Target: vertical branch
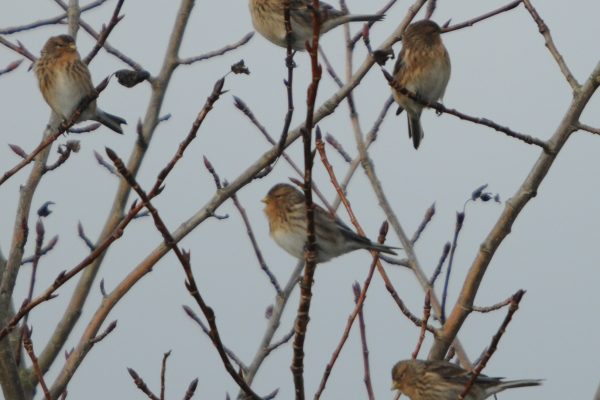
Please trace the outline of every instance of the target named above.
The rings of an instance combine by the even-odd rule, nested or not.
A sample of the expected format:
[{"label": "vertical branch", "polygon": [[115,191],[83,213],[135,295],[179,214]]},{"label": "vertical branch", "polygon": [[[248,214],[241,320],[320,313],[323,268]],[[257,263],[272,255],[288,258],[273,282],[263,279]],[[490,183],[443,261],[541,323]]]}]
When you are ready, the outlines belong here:
[{"label": "vertical branch", "polygon": [[282,154],[285,148],[294,110],[293,95],[293,72],[295,65],[293,60],[294,52],[292,47],[293,39],[292,35],[293,35],[291,23],[290,10],[290,0],[284,0],[284,20],[286,35],[286,41],[287,45],[286,52],[286,64],[288,75],[286,80],[284,81],[287,93],[288,109],[285,117],[284,124],[280,138],[278,148],[278,154]]},{"label": "vertical branch", "polygon": [[313,20],[313,35],[312,44],[307,44],[307,48],[311,61],[312,81],[308,88],[307,99],[307,111],[305,124],[302,132],[305,168],[304,179],[304,188],[307,224],[307,236],[305,256],[306,263],[301,286],[300,302],[298,307],[295,330],[295,336],[293,344],[293,358],[291,368],[294,380],[295,391],[297,400],[305,400],[303,375],[304,361],[304,345],[312,296],[312,287],[316,264],[315,223],[312,196],[312,167],[314,158],[312,148],[312,131],[314,123],[314,111],[317,92],[322,73],[322,69],[318,60],[318,52],[320,29],[320,0],[313,0],[312,16]]},{"label": "vertical branch", "polygon": [[427,324],[431,314],[431,290],[427,290],[425,298],[423,316],[421,328],[418,342],[416,347],[412,355],[412,359],[417,359],[419,353],[423,343],[425,336],[427,328]]},{"label": "vertical branch", "polygon": [[[359,320],[359,324],[362,350],[364,371],[364,381],[366,388],[369,400],[374,400],[375,398],[374,394],[371,380],[370,376],[369,353],[366,336],[366,329],[363,312],[363,308],[360,306],[358,316]],[[357,282],[354,283],[353,289],[355,297],[355,303],[358,304],[360,299],[361,291],[360,284]]]},{"label": "vertical branch", "polygon": [[79,0],[69,0],[67,12],[68,24],[68,31],[69,35],[76,39],[79,27],[80,15],[81,11],[79,5]]}]

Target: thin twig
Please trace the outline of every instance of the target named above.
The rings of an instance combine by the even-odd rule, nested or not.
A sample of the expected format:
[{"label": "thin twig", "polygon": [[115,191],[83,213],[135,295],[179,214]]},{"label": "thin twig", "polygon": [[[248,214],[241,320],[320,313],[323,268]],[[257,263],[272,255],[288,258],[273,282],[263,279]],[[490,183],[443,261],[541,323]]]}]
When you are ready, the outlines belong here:
[{"label": "thin twig", "polygon": [[166,383],[165,379],[167,363],[167,360],[171,353],[171,351],[169,351],[165,353],[164,352],[163,356],[161,368],[161,379],[160,400],[165,400],[165,391]]},{"label": "thin twig", "polygon": [[[184,311],[201,329],[209,338],[211,334],[210,330],[206,325],[192,309],[188,306],[183,306]],[[243,361],[230,349],[224,345],[224,349],[227,354],[238,366],[242,371],[246,372],[247,368]]]},{"label": "thin twig", "polygon": [[523,0],[524,5],[537,25],[540,33],[544,37],[546,46],[555,60],[565,78],[571,87],[573,91],[578,92],[581,88],[581,86],[571,72],[566,63],[562,55],[556,47],[553,40],[548,27],[532,4],[530,0]]},{"label": "thin twig", "polygon": [[419,353],[425,338],[426,332],[426,326],[431,314],[431,292],[430,290],[426,292],[424,304],[423,315],[422,323],[419,338],[416,347],[412,354],[412,359],[417,359]]},{"label": "thin twig", "polygon": [[107,26],[104,26],[97,39],[97,41],[93,48],[83,60],[84,64],[89,64],[97,54],[104,45],[108,37],[114,28],[121,20],[124,16],[118,16],[124,2],[124,0],[118,0],[110,20]]},{"label": "thin twig", "polygon": [[458,398],[458,400],[462,400],[466,397],[480,373],[485,367],[487,363],[496,350],[497,346],[507,327],[511,321],[514,314],[518,309],[521,300],[525,293],[525,290],[519,290],[512,296],[509,310],[503,322],[497,332],[493,337],[490,344],[487,349],[487,350],[471,374],[471,378]]},{"label": "thin twig", "polygon": [[498,310],[512,303],[513,298],[511,297],[499,303],[486,307],[480,307],[474,306],[472,307],[472,311],[483,313],[486,313]]},{"label": "thin twig", "polygon": [[[349,317],[339,342],[330,359],[326,367],[317,391],[314,398],[316,400],[320,399],[326,387],[327,382],[335,364],[349,336],[350,331],[355,320],[362,309],[374,272],[376,265],[379,263],[378,258],[378,253],[374,252],[370,268],[355,306]],[[387,223],[383,223],[381,227],[378,239],[378,243],[383,244],[387,234],[388,227]]]},{"label": "thin twig", "polygon": [[154,400],[160,400],[148,387],[146,384],[136,371],[131,368],[127,368],[128,371],[138,389],[144,393],[149,399]]},{"label": "thin twig", "polygon": [[207,320],[210,330],[209,337],[220,356],[225,368],[230,375],[242,389],[254,399],[261,399],[247,384],[242,375],[235,371],[229,359],[222,343],[216,322],[214,311],[204,300],[197,287],[190,263],[190,253],[180,249],[159,214],[157,209],[153,206],[148,195],[140,186],[131,172],[127,170],[122,160],[110,148],[106,149],[107,154],[121,175],[138,195],[143,203],[150,213],[154,221],[156,227],[163,237],[165,243],[176,255],[183,269],[187,279],[186,283],[186,287],[202,311]]},{"label": "thin twig", "polygon": [[507,127],[497,124],[497,123],[486,118],[474,117],[458,111],[457,110],[448,108],[438,102],[429,102],[423,99],[399,84],[393,76],[389,74],[386,70],[382,68],[382,72],[390,85],[395,90],[403,94],[417,102],[433,109],[440,113],[452,115],[460,119],[465,120],[480,125],[486,126],[495,130],[503,133],[510,137],[517,139],[531,145],[535,145],[541,147],[546,152],[550,151],[548,144],[542,140],[528,135],[517,132]]},{"label": "thin twig", "polygon": [[450,255],[444,283],[442,298],[441,313],[440,317],[442,324],[446,321],[446,304],[450,279],[454,257],[458,242],[458,237],[463,226],[465,216],[465,212],[457,212],[456,218],[455,229],[452,244],[450,251]]},{"label": "thin twig", "polygon": [[[41,20],[19,26],[0,29],[0,35],[10,35],[15,33],[19,33],[24,31],[31,30],[44,26],[58,24],[63,22],[68,17],[66,12],[55,17]],[[80,9],[80,14],[100,6],[108,0],[98,0],[88,4]]]},{"label": "thin twig", "polygon": [[577,123],[579,124],[576,124],[577,129],[583,130],[596,135],[600,135],[600,128],[596,128],[582,123]]},{"label": "thin twig", "polygon": [[[304,379],[303,375],[304,369],[304,346],[312,297],[313,278],[315,273],[317,255],[314,212],[312,193],[312,170],[313,166],[312,135],[314,124],[314,116],[316,99],[320,81],[322,76],[322,68],[319,63],[318,52],[321,23],[320,0],[312,0],[312,20],[313,32],[312,43],[306,45],[311,61],[311,71],[312,79],[308,89],[307,98],[307,109],[304,127],[302,132],[304,163],[304,190],[307,226],[307,236],[305,252],[305,263],[304,274],[300,288],[300,299],[296,316],[296,326],[293,344],[293,356],[291,368],[294,384],[296,400],[305,400]],[[282,134],[279,148],[282,152],[286,141]],[[289,14],[290,2],[286,0],[286,13]],[[289,40],[288,48],[292,47]],[[284,131],[286,138],[288,132]]]},{"label": "thin twig", "polygon": [[247,234],[251,242],[254,251],[260,266],[264,273],[266,274],[274,288],[278,296],[281,295],[281,288],[275,276],[271,271],[265,261],[261,251],[259,247],[251,225],[249,219],[245,210],[239,201],[237,195],[233,195],[232,199],[241,216],[246,229]]},{"label": "thin twig", "polygon": [[35,373],[41,386],[46,400],[52,400],[50,393],[44,379],[42,370],[39,365],[38,360],[34,352],[33,345],[31,338],[31,332],[25,325],[23,332],[24,332],[23,339],[23,345],[32,362]]},{"label": "thin twig", "polygon": [[0,179],[0,186],[4,183],[18,172],[24,167],[33,161],[37,155],[49,146],[55,141],[72,126],[77,122],[80,115],[88,106],[91,102],[95,100],[106,87],[108,83],[108,78],[106,78],[94,89],[97,89],[83,99],[75,110],[67,120],[62,123],[54,133],[44,138],[40,144],[25,158],[14,167],[4,173]]},{"label": "thin twig", "polygon": [[[375,398],[372,385],[370,372],[369,357],[369,353],[366,336],[366,329],[363,312],[363,307],[361,307],[358,314],[360,334],[361,338],[361,343],[363,360],[364,372],[364,381],[366,388],[369,400],[374,400]],[[357,305],[360,300],[360,296],[362,292],[359,283],[355,282],[353,286],[353,289],[355,297],[355,302]]]},{"label": "thin twig", "polygon": [[190,65],[197,62],[207,60],[219,56],[223,55],[238,48],[243,46],[249,42],[252,38],[254,36],[254,32],[248,33],[237,42],[230,44],[225,46],[220,49],[216,50],[203,54],[199,56],[181,59],[176,62],[180,65]]},{"label": "thin twig", "polygon": [[[142,209],[144,204],[135,204],[121,220],[121,221],[103,241],[95,246],[94,250],[78,264],[70,270],[61,272],[52,285],[41,294],[30,302],[22,306],[6,325],[0,329],[0,340],[13,330],[16,325],[23,317],[28,312],[42,303],[55,297],[55,291],[88,266],[102,254],[112,243],[120,238],[123,234],[124,230]],[[151,199],[159,195],[162,191],[162,185],[179,160],[183,157],[186,149],[195,138],[200,127],[222,93],[224,83],[224,79],[220,79],[215,85],[205,104],[198,114],[187,136],[180,144],[174,156],[158,175],[154,186],[147,196]]]},{"label": "thin twig", "polygon": [[421,223],[415,232],[411,240],[413,247],[418,240],[432,219],[436,212],[435,203],[433,203],[427,210],[423,218]]},{"label": "thin twig", "polygon": [[471,19],[467,21],[446,27],[442,28],[442,32],[449,32],[473,26],[477,23],[487,19],[495,16],[499,14],[513,9],[517,7],[524,0],[515,0],[508,4],[495,10],[489,12],[477,17]]}]

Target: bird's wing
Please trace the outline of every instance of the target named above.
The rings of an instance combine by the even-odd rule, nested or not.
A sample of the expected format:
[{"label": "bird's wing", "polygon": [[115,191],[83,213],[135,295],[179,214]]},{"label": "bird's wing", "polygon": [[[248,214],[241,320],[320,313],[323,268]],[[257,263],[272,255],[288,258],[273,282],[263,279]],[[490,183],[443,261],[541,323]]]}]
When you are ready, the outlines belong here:
[{"label": "bird's wing", "polygon": [[[312,0],[290,0],[290,8],[304,13],[312,18],[312,14],[309,13],[313,9],[312,4]],[[324,2],[320,2],[320,10],[325,19],[334,18],[340,16],[345,15],[345,13],[336,9],[332,6]]]},{"label": "bird's wing", "polygon": [[[472,372],[466,370],[454,364],[448,362],[442,363],[434,363],[428,364],[426,368],[427,372],[436,374],[450,381],[464,385],[468,383],[472,376]],[[493,377],[489,377],[480,373],[476,380],[477,383],[486,384],[496,384],[503,378]]]},{"label": "bird's wing", "polygon": [[396,62],[394,66],[393,74],[394,76],[401,70],[405,68],[404,58],[405,56],[405,51],[404,47],[403,47],[398,55]]}]

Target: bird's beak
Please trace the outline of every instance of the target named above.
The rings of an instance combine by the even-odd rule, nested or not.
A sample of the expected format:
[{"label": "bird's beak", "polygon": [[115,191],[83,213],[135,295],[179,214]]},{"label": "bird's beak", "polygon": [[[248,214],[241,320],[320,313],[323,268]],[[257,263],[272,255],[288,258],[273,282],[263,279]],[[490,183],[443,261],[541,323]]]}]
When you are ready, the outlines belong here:
[{"label": "bird's beak", "polygon": [[76,48],[76,44],[74,43],[70,43],[69,46],[70,49],[75,50]]},{"label": "bird's beak", "polygon": [[262,202],[266,204],[268,201],[266,196],[265,198],[261,199],[261,203]]},{"label": "bird's beak", "polygon": [[393,382],[392,386],[391,387],[391,391],[398,390],[398,386],[396,382]]}]

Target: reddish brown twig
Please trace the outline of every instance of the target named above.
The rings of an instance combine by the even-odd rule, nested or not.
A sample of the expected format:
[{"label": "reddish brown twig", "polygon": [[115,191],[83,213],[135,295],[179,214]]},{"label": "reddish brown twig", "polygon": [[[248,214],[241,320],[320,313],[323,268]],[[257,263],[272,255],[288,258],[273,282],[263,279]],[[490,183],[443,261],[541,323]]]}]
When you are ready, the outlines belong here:
[{"label": "reddish brown twig", "polygon": [[425,338],[427,327],[427,323],[430,317],[431,313],[431,290],[427,290],[425,297],[422,322],[419,338],[415,349],[412,354],[412,359],[417,359],[419,353]]},{"label": "reddish brown twig", "polygon": [[[361,338],[361,343],[363,360],[364,372],[364,381],[366,388],[369,400],[375,400],[370,374],[369,353],[366,336],[366,329],[363,312],[363,307],[361,307],[358,314],[360,334]],[[355,282],[353,286],[353,290],[355,297],[355,303],[358,304],[362,293],[359,282]]]},{"label": "reddish brown twig", "polygon": [[0,69],[0,76],[4,74],[9,73],[13,71],[19,67],[23,60],[21,59],[22,60],[18,60],[11,63],[5,68],[4,69]]},{"label": "reddish brown twig", "polygon": [[72,126],[76,123],[82,111],[86,109],[89,104],[97,98],[102,91],[106,88],[109,78],[105,78],[95,89],[93,93],[83,99],[75,110],[67,120],[63,122],[53,134],[43,139],[41,143],[25,158],[14,167],[3,174],[0,178],[0,185],[1,185],[34,160],[36,156],[55,141]]},{"label": "reddish brown twig", "polygon": [[[354,322],[362,309],[374,272],[376,266],[378,262],[378,253],[374,252],[370,268],[355,306],[347,321],[343,334],[326,367],[320,382],[319,387],[315,395],[315,400],[318,400],[324,392],[327,382],[335,364],[348,338],[351,329]],[[378,239],[378,243],[384,244],[388,228],[387,224],[385,221],[381,227]]]},{"label": "reddish brown twig", "polygon": [[44,379],[43,373],[39,365],[37,357],[34,352],[33,344],[31,340],[31,332],[25,325],[23,332],[23,345],[32,362],[33,367],[34,371],[42,389],[46,400],[52,400],[50,393]]},{"label": "reddish brown twig", "polygon": [[83,61],[85,64],[89,64],[97,54],[104,45],[108,37],[116,25],[121,21],[124,16],[118,16],[124,2],[124,0],[118,0],[110,20],[107,26],[104,26],[99,35],[96,43],[92,49]]},{"label": "reddish brown twig", "polygon": [[485,367],[487,363],[496,350],[497,346],[507,327],[511,321],[514,314],[519,309],[519,304],[525,294],[525,290],[519,290],[512,296],[508,312],[503,322],[496,333],[493,337],[489,346],[485,354],[481,359],[476,368],[472,371],[471,378],[465,387],[462,393],[458,396],[458,400],[463,400],[469,392],[477,378]]},{"label": "reddish brown twig", "polygon": [[[394,6],[397,1],[398,0],[390,0],[387,4],[382,7],[379,11],[374,14],[378,15],[383,15],[393,6]],[[359,40],[363,37],[364,29],[362,29],[350,40],[349,45],[353,48]],[[369,28],[374,24],[374,20],[366,24]]]},{"label": "reddish brown twig", "polygon": [[[13,330],[17,323],[32,309],[44,302],[56,298],[55,291],[88,266],[102,254],[111,244],[122,236],[125,229],[144,207],[144,204],[134,204],[113,231],[103,242],[98,244],[90,254],[78,264],[70,270],[61,272],[55,280],[53,284],[37,297],[30,302],[21,306],[19,310],[11,319],[0,331],[0,340]],[[220,97],[224,83],[224,79],[220,79],[215,85],[211,94],[195,120],[187,136],[180,144],[176,153],[163,170],[158,174],[155,185],[148,194],[148,198],[152,199],[161,193],[163,183],[178,162],[182,157],[189,144],[194,140],[200,127],[215,103]]]},{"label": "reddish brown twig", "polygon": [[218,329],[214,312],[210,306],[205,302],[198,289],[192,270],[190,261],[191,257],[190,253],[180,249],[159,214],[157,209],[153,205],[149,196],[140,186],[137,182],[134,175],[128,170],[121,159],[111,149],[107,148],[106,153],[113,163],[121,175],[138,195],[144,206],[150,213],[157,229],[163,237],[165,243],[176,255],[183,269],[187,279],[186,283],[186,287],[202,311],[207,320],[210,329],[210,333],[209,337],[220,356],[225,368],[230,375],[245,392],[254,399],[261,399],[247,384],[244,379],[242,374],[238,373],[233,367],[229,359],[222,343]]},{"label": "reddish brown twig", "polygon": [[[307,237],[305,255],[306,264],[304,270],[304,275],[300,286],[301,292],[296,319],[295,336],[293,344],[293,358],[291,367],[294,383],[296,400],[304,400],[305,396],[303,373],[304,369],[304,345],[307,328],[312,297],[312,287],[316,264],[316,243],[314,213],[312,194],[312,170],[313,166],[312,135],[314,124],[314,112],[317,93],[322,75],[322,68],[319,63],[318,52],[321,22],[320,17],[320,0],[312,0],[312,12],[313,34],[312,43],[307,43],[307,50],[310,55],[312,79],[308,89],[307,98],[307,110],[305,122],[302,133],[304,161],[304,183],[303,187],[305,198],[307,225]],[[284,148],[282,139],[280,143],[280,151]],[[289,13],[289,1],[286,6],[286,13]]]},{"label": "reddish brown twig", "polygon": [[21,42],[17,42],[18,46],[5,39],[1,36],[0,37],[0,44],[1,44],[19,54],[25,57],[30,60],[30,61],[35,62],[37,58],[30,52],[27,50]]},{"label": "reddish brown twig", "polygon": [[[136,71],[144,71],[144,69],[141,65],[130,58],[109,44],[108,42],[104,41],[103,46],[104,50],[108,53],[116,57]],[[91,26],[82,19],[80,19],[79,24],[85,31],[97,41],[100,39],[100,34],[94,30]],[[63,0],[54,0],[63,10],[67,11],[68,7]],[[148,80],[152,82],[154,80],[151,76]]]}]

